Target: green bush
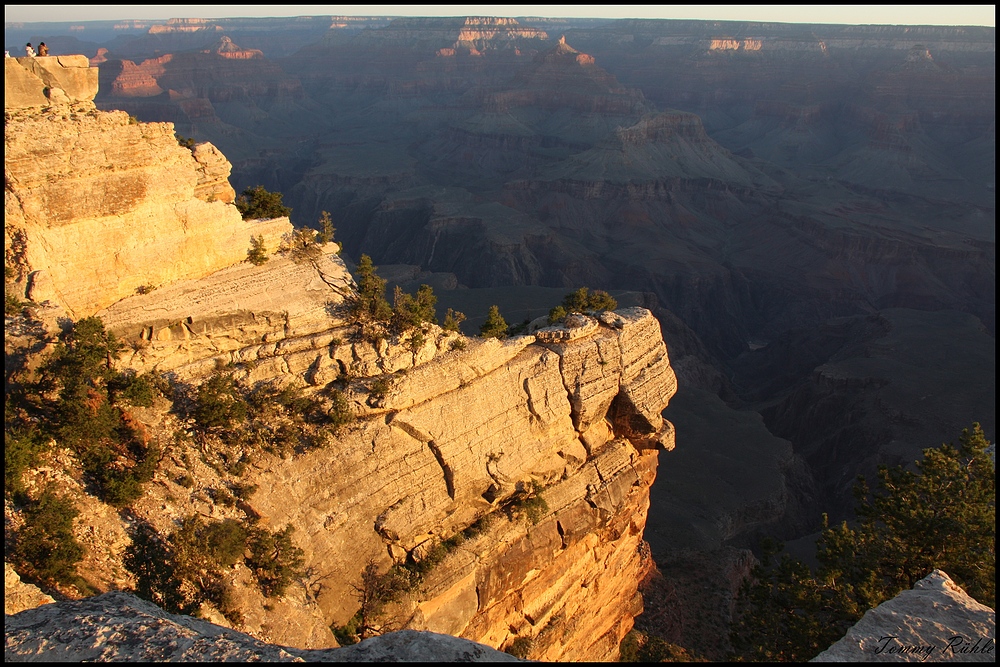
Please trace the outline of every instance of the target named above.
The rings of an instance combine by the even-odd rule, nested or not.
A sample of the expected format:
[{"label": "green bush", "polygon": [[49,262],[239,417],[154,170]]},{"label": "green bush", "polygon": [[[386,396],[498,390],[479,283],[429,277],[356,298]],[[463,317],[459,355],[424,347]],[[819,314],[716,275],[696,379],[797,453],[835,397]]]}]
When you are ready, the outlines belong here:
[{"label": "green bush", "polygon": [[300,263],[315,261],[322,257],[322,252],[316,239],[316,231],[307,227],[295,229],[284,239],[281,250],[288,253],[295,263]]},{"label": "green bush", "polygon": [[326,211],[322,211],[321,216],[318,222],[320,230],[316,237],[316,242],[323,246],[332,241],[336,230],[332,223],[330,213]]},{"label": "green bush", "polygon": [[353,422],[356,417],[345,395],[340,391],[335,389],[330,393],[331,402],[331,406],[327,413],[327,416],[332,426],[336,430]]},{"label": "green bush", "polygon": [[598,290],[591,292],[586,287],[582,287],[577,290],[569,294],[564,298],[563,305],[567,312],[594,312],[606,310],[614,310],[617,306],[617,302],[606,292]]},{"label": "green bush", "polygon": [[392,329],[398,333],[405,332],[417,327],[424,323],[437,324],[435,306],[437,299],[431,287],[425,284],[420,286],[415,296],[406,293],[397,285],[394,293],[393,313],[390,322]]},{"label": "green bush", "polygon": [[517,637],[509,644],[504,648],[504,652],[523,660],[527,659],[533,646],[533,639],[529,637]]},{"label": "green bush", "polygon": [[362,622],[360,609],[344,625],[331,625],[330,628],[336,639],[339,645],[343,647],[359,643],[359,627]]},{"label": "green bush", "polygon": [[256,266],[261,266],[269,260],[262,234],[250,239],[250,247],[247,252],[247,261]]},{"label": "green bush", "polygon": [[460,325],[466,318],[464,313],[448,308],[442,324],[442,328],[448,331],[460,332]]},{"label": "green bush", "polygon": [[44,583],[76,584],[80,581],[75,568],[84,555],[84,549],[72,534],[73,521],[79,513],[72,501],[57,495],[47,488],[37,501],[29,503],[24,512],[24,526],[18,531],[12,558],[20,574]]},{"label": "green bush", "polygon": [[47,440],[35,429],[15,427],[5,432],[4,448],[5,452],[5,494],[9,497],[17,499],[24,491],[23,473],[35,467],[39,457],[47,447]]},{"label": "green bush", "polygon": [[297,578],[303,576],[304,552],[291,540],[294,529],[290,524],[284,530],[272,533],[263,529],[255,529],[251,532],[248,545],[250,554],[246,562],[255,575],[261,592],[268,597],[277,597],[283,595],[288,586]]},{"label": "green bush", "polygon": [[197,424],[203,430],[226,428],[230,427],[234,421],[245,419],[248,413],[247,403],[240,393],[231,374],[216,372],[200,386],[197,392],[193,414]]},{"label": "green bush", "polygon": [[283,205],[282,201],[283,195],[277,192],[269,192],[262,185],[246,188],[236,200],[235,204],[244,220],[255,219],[271,219],[290,215],[292,209]]},{"label": "green bush", "polygon": [[530,522],[534,525],[538,523],[549,511],[549,507],[545,499],[538,495],[530,495],[525,499],[523,507],[526,514]]},{"label": "green bush", "polygon": [[240,522],[233,519],[225,519],[221,521],[206,524],[198,535],[209,558],[215,563],[223,567],[232,567],[243,555],[246,548],[248,535],[246,530]]},{"label": "green bush", "polygon": [[194,611],[181,590],[181,580],[175,576],[173,557],[166,543],[151,525],[145,522],[140,522],[132,535],[132,543],[127,547],[123,560],[124,567],[135,576],[135,593],[138,597],[152,602],[170,613],[189,614]]},{"label": "green bush", "polygon": [[180,526],[169,538],[172,547],[176,574],[204,589],[210,580],[219,579],[219,569],[231,567],[242,557],[247,546],[248,532],[240,522],[233,519],[227,519],[219,521],[207,521],[199,515],[190,515],[183,519]]},{"label": "green bush", "polygon": [[547,321],[549,325],[553,325],[562,322],[566,317],[568,313],[563,306],[557,306],[550,310]]},{"label": "green bush", "polygon": [[381,322],[386,323],[390,321],[393,315],[392,309],[385,297],[386,281],[378,276],[376,267],[369,256],[362,254],[355,271],[355,277],[358,288],[357,293],[347,299],[348,312],[356,322],[365,323]]},{"label": "green bush", "polygon": [[492,305],[488,312],[487,319],[480,328],[480,335],[484,338],[493,338],[502,339],[507,337],[508,325],[500,313],[497,305]]},{"label": "green bush", "polygon": [[134,370],[129,369],[114,376],[109,383],[109,388],[113,404],[122,399],[128,401],[131,405],[141,407],[151,407],[158,393],[157,380],[149,372],[138,376]]}]

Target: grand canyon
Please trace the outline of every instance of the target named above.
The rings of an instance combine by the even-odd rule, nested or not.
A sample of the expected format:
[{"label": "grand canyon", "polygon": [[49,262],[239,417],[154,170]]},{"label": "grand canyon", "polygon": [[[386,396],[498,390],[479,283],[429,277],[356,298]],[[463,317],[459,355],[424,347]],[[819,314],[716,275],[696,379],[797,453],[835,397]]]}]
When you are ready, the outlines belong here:
[{"label": "grand canyon", "polygon": [[[127,344],[123,365],[196,385],[228,363],[247,384],[279,381],[317,392],[338,378],[361,421],[331,446],[255,460],[248,478],[257,491],[226,508],[212,494],[236,479],[209,458],[190,461],[180,440],[128,515],[103,504],[56,461],[31,478],[71,486],[92,525],[84,577],[95,592],[135,586],[121,562],[139,522],[164,535],[189,511],[223,520],[252,513],[275,528],[293,525],[314,579],[273,605],[251,588],[247,572],[232,574],[241,621],[209,608],[205,618],[301,650],[337,646],[330,627],[346,624],[358,605],[353,592],[365,566],[417,561],[458,534],[467,536],[396,610],[400,627],[448,633],[505,650],[527,637],[526,657],[547,660],[612,660],[632,624],[713,659],[726,657],[726,640],[706,649],[699,638],[724,632],[761,537],[782,539],[791,553],[807,553],[825,512],[834,521],[852,518],[854,481],[884,465],[908,464],[977,421],[992,441],[995,433],[995,29],[983,27],[810,25],[737,22],[526,18],[317,17],[6,24],[8,50],[45,40],[57,62],[30,66],[7,60],[5,245],[20,296],[39,303],[38,325],[7,325],[7,387],[29,370],[28,353],[55,344],[58,317],[98,317]],[[362,255],[370,256],[392,290],[432,286],[440,314],[448,307],[468,315],[459,333],[432,326],[419,337],[374,344],[356,340],[339,310]],[[306,264],[276,255],[260,268],[243,262],[250,239],[259,234],[274,249],[295,228],[318,227],[323,211],[332,215],[336,243]],[[537,320],[579,286],[611,293],[620,307],[555,335]],[[236,194],[257,184],[282,193],[291,218],[244,222],[232,205]],[[474,338],[492,305],[527,333],[501,342]],[[163,406],[135,411],[152,434],[191,428]],[[481,521],[536,493],[547,502],[540,517]],[[39,91],[12,104],[12,76],[23,88],[65,88],[66,100]],[[8,501],[8,535],[23,522]],[[390,387],[372,392],[375,377],[391,377]]]}]

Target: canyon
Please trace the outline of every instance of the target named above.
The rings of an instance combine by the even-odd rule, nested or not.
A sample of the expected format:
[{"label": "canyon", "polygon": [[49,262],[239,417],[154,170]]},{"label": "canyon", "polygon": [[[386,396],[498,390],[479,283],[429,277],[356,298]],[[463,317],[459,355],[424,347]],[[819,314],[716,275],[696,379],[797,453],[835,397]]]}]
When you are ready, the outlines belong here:
[{"label": "canyon", "polygon": [[[296,374],[316,387],[354,363],[367,374],[435,366],[450,353],[450,335],[434,334],[419,353],[346,344],[324,311],[329,283],[343,290],[354,258],[369,254],[394,286],[433,285],[440,305],[466,311],[465,332],[474,332],[495,302],[510,322],[536,319],[581,284],[609,291],[625,306],[646,308],[658,321],[680,389],[663,414],[675,427],[678,447],[660,457],[643,534],[670,587],[688,590],[693,569],[705,568],[731,588],[760,535],[807,541],[825,511],[835,520],[851,517],[853,480],[883,464],[908,463],[977,420],[993,439],[995,415],[995,30],[976,27],[794,25],[727,22],[517,18],[304,17],[98,24],[70,33],[55,24],[6,29],[8,44],[43,38],[58,53],[85,53],[100,70],[96,107],[112,114],[85,118],[80,138],[109,123],[123,142],[140,132],[159,132],[157,154],[183,195],[135,201],[134,220],[169,205],[176,218],[161,223],[164,246],[130,247],[104,285],[71,279],[92,257],[59,266],[41,252],[81,254],[67,228],[33,228],[36,297],[53,299],[74,316],[97,313],[139,342],[128,363],[203,377],[218,363],[253,363],[252,380]],[[343,255],[327,254],[312,268],[276,256],[262,269],[222,267],[243,258],[246,242],[208,243],[196,229],[218,240],[264,233],[273,249],[292,224],[314,226],[322,210],[332,212]],[[250,223],[234,218],[227,176],[237,191],[259,184],[284,193],[292,220]],[[99,209],[149,182],[135,172],[126,186],[95,195],[89,243],[108,244]],[[51,160],[23,186],[51,200],[59,195],[41,174],[79,160],[53,144]],[[679,644],[704,629],[682,603],[672,631]],[[201,143],[194,154],[172,142],[164,122]],[[274,303],[274,292],[286,282],[304,296],[293,304]],[[424,427],[399,418],[420,437],[437,442]],[[195,278],[222,268],[214,288]],[[585,424],[574,406],[572,429],[584,434]],[[250,291],[224,296],[230,279]],[[599,323],[600,342],[618,329]],[[205,255],[203,267],[175,259]],[[144,315],[158,303],[168,304],[161,316]],[[358,394],[354,402],[381,416]],[[279,321],[288,334],[268,334]]]}]

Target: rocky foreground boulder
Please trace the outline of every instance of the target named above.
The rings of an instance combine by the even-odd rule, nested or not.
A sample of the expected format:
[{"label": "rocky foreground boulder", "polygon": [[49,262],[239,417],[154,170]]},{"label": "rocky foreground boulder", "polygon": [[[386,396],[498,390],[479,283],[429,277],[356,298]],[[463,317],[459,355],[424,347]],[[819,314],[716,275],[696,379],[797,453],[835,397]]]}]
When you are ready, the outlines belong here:
[{"label": "rocky foreground boulder", "polygon": [[938,661],[995,661],[995,611],[969,597],[944,571],[936,570],[909,589],[867,612],[859,622],[840,640],[816,657],[811,662]]},{"label": "rocky foreground boulder", "polygon": [[167,613],[150,603],[123,592],[111,592],[82,600],[43,605],[5,618],[5,662],[97,661],[134,662],[252,662],[260,661],[287,662],[479,662],[518,661],[514,657],[473,641],[435,633],[406,630],[373,638],[349,647],[325,650],[296,649],[264,643],[242,633],[191,617]]}]

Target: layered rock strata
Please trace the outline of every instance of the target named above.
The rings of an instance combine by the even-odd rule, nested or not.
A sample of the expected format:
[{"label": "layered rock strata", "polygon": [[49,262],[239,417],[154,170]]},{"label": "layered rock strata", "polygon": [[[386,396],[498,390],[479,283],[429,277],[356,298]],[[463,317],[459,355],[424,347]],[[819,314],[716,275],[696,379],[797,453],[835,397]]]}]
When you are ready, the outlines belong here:
[{"label": "layered rock strata", "polygon": [[29,107],[43,107],[55,104],[66,104],[93,101],[98,89],[98,69],[90,67],[86,57],[79,55],[5,58],[5,110]]},{"label": "layered rock strata", "polygon": [[[562,343],[537,344],[533,335],[504,341],[470,341],[466,351],[444,353],[398,377],[376,402],[359,391],[350,393],[363,422],[339,440],[336,452],[321,450],[291,461],[275,460],[253,479],[262,488],[282,488],[282,494],[256,494],[249,504],[272,524],[302,526],[307,561],[332,573],[317,602],[334,623],[345,623],[357,607],[352,594],[363,563],[373,562],[384,568],[407,559],[420,561],[431,549],[476,522],[489,527],[452,550],[426,579],[423,587],[392,612],[400,625],[458,635],[502,648],[521,637],[533,641],[531,656],[541,659],[612,659],[641,606],[636,586],[651,564],[641,535],[656,465],[656,448],[672,444],[673,428],[658,415],[677,387],[655,319],[646,309],[632,308],[610,315],[587,336]],[[511,503],[527,494],[545,501],[530,522],[511,513]]]}]

